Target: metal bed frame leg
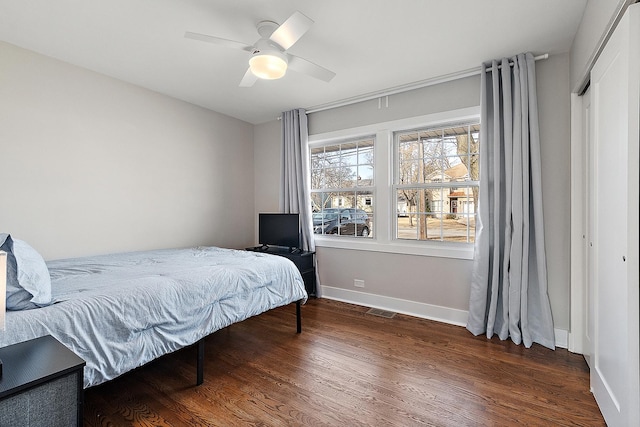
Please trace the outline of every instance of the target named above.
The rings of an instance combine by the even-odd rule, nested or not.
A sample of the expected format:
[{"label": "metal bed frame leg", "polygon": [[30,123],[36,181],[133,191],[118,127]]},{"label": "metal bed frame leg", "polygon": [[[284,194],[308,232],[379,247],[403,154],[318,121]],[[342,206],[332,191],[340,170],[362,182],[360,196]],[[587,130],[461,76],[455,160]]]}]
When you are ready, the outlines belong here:
[{"label": "metal bed frame leg", "polygon": [[201,385],[203,382],[204,348],[204,337],[198,341],[197,346],[197,378],[196,385]]},{"label": "metal bed frame leg", "polygon": [[[196,385],[198,386],[203,383],[204,357],[204,337],[197,342],[197,376]],[[296,333],[302,333],[301,314],[301,299],[296,302]]]}]

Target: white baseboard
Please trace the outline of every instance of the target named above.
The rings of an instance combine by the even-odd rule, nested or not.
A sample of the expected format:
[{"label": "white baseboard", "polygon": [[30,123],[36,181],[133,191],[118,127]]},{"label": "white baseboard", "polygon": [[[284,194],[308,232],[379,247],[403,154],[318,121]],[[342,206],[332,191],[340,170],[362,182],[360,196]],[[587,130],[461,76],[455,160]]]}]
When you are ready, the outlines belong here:
[{"label": "white baseboard", "polygon": [[468,312],[466,311],[390,297],[326,286],[320,286],[320,296],[324,298],[376,308],[392,311],[399,313],[460,326],[465,326],[467,321]]},{"label": "white baseboard", "polygon": [[568,348],[568,340],[569,334],[567,330],[559,329],[555,328],[557,329],[554,329],[555,339],[555,343],[556,347],[558,347],[566,349]]},{"label": "white baseboard", "polygon": [[[441,322],[458,326],[466,326],[468,314],[467,310],[461,310],[418,302],[356,291],[327,286],[319,286],[319,293],[320,297],[359,305],[391,311],[412,316]],[[555,335],[556,346],[562,348],[567,348],[568,338],[568,331],[560,329],[554,329]]]}]

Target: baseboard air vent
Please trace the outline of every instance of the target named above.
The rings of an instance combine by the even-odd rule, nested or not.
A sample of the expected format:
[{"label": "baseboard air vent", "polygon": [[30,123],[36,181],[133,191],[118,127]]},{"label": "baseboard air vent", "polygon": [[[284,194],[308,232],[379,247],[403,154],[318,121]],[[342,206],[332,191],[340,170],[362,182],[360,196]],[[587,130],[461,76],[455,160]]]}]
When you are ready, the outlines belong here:
[{"label": "baseboard air vent", "polygon": [[365,314],[369,314],[390,319],[394,317],[396,313],[391,311],[384,310],[375,308],[370,308]]}]

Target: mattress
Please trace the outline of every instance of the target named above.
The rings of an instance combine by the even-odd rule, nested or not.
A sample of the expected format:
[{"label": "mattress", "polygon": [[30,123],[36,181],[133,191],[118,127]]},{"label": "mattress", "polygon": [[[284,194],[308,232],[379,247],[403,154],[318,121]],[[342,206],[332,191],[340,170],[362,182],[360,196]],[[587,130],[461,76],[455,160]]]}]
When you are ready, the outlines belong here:
[{"label": "mattress", "polygon": [[286,258],[268,254],[211,247],[184,248],[113,254],[46,262],[51,275],[54,304],[38,309],[6,312],[5,330],[0,332],[0,347],[50,334],[86,361],[84,376],[84,388],[105,382],[163,355],[193,344],[214,331],[276,307],[299,301],[305,302],[307,296],[301,276],[294,264]]}]

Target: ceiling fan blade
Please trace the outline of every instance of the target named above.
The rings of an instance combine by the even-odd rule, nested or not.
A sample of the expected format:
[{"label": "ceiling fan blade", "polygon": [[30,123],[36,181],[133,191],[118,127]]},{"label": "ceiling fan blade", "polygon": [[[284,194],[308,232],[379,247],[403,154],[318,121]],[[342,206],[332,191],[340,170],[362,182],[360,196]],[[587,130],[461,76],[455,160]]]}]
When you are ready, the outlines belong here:
[{"label": "ceiling fan blade", "polygon": [[308,31],[314,22],[309,18],[298,11],[296,11],[282,24],[276,29],[270,37],[270,39],[279,45],[285,50],[289,49],[294,44]]},{"label": "ceiling fan blade", "polygon": [[252,46],[244,44],[244,43],[203,34],[186,31],[183,37],[192,39],[211,43],[235,49],[238,49],[250,52],[252,52],[254,48]]},{"label": "ceiling fan blade", "polygon": [[332,80],[336,73],[302,58],[293,55],[289,55],[288,68],[295,71],[306,74],[315,78],[328,82]]},{"label": "ceiling fan blade", "polygon": [[252,73],[250,68],[248,68],[244,76],[239,85],[239,87],[249,87],[253,86],[256,81],[259,78]]}]

